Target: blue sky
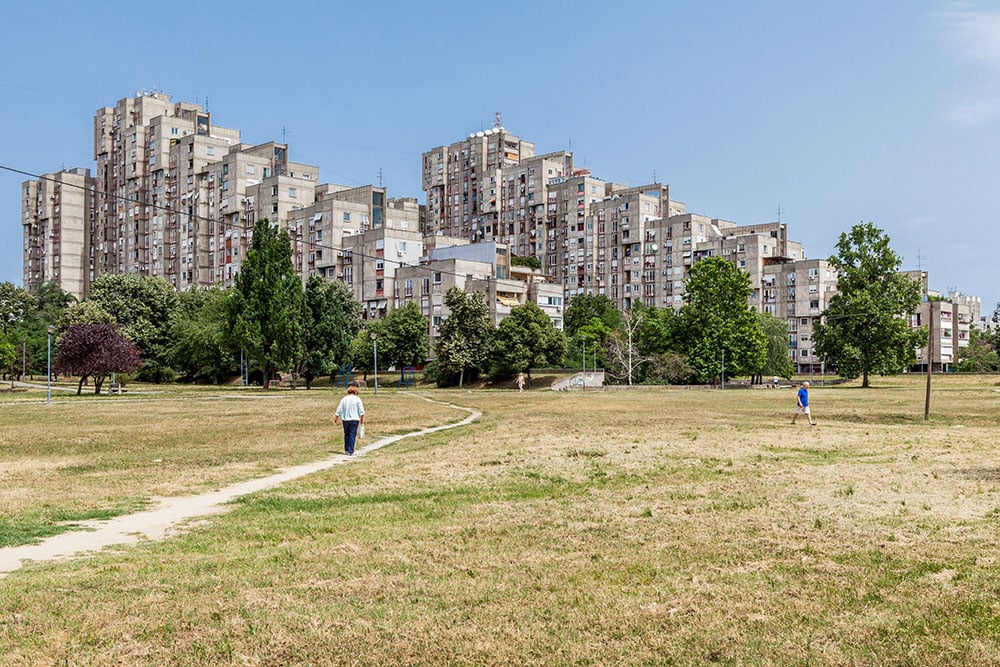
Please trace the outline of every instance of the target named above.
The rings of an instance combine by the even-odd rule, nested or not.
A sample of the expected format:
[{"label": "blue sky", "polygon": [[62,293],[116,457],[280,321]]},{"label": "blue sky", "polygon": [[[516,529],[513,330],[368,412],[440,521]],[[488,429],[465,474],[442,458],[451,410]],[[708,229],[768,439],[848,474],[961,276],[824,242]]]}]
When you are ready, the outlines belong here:
[{"label": "blue sky", "polygon": [[[985,314],[1000,300],[1000,227],[997,220],[1000,156],[1000,5],[989,2],[854,0],[823,4],[788,1],[526,2],[236,3],[4,2],[0,67],[0,164],[36,174],[92,164],[92,118],[95,110],[144,89],[160,89],[178,100],[206,102],[216,124],[241,129],[246,143],[287,139],[292,160],[318,165],[322,181],[355,185],[383,181],[393,196],[420,196],[420,152],[490,126],[498,109],[508,130],[536,143],[538,153],[572,147],[578,163],[602,178],[636,185],[659,179],[692,211],[748,224],[780,218],[811,257],[829,257],[840,233],[859,221],[871,221],[888,232],[905,268],[929,270],[932,289],[955,289],[982,297]],[[0,169],[0,279],[21,283],[20,176]]]}]

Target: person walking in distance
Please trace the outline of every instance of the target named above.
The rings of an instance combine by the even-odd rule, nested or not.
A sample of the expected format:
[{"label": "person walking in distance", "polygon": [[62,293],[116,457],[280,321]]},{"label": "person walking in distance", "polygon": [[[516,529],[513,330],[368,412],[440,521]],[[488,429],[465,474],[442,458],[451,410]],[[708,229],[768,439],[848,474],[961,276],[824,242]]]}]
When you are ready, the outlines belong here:
[{"label": "person walking in distance", "polygon": [[804,413],[809,421],[810,425],[815,426],[816,422],[812,419],[809,404],[809,398],[808,391],[810,384],[806,380],[799,389],[797,393],[797,407],[791,423],[795,424],[798,416]]},{"label": "person walking in distance", "polygon": [[345,454],[353,455],[359,427],[364,424],[365,412],[363,403],[358,395],[358,386],[353,382],[348,385],[347,395],[342,398],[338,405],[335,415],[335,424],[343,423]]},{"label": "person walking in distance", "polygon": [[517,375],[516,382],[519,392],[523,392],[525,383],[525,378],[523,372]]}]

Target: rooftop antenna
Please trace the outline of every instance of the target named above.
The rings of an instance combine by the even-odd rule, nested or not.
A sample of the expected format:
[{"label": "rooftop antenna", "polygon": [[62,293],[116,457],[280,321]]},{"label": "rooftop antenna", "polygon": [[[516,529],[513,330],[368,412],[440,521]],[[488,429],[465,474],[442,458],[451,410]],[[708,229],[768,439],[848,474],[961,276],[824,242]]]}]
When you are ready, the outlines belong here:
[{"label": "rooftop antenna", "polygon": [[287,144],[286,138],[287,130],[285,125],[283,125],[282,128],[282,144]]},{"label": "rooftop antenna", "polygon": [[378,169],[379,185],[380,188],[384,187],[383,182],[383,171],[381,167]]},{"label": "rooftop antenna", "polygon": [[780,202],[777,208],[777,222],[780,223],[781,221],[781,209]]},{"label": "rooftop antenna", "polygon": [[208,112],[209,112],[209,97],[210,96],[206,95],[205,102],[205,111]]},{"label": "rooftop antenna", "polygon": [[503,128],[501,111],[497,110],[495,113],[494,122],[494,126],[493,124],[494,129],[499,129]]},{"label": "rooftop antenna", "polygon": [[921,254],[919,248],[917,252],[917,257],[918,271],[922,271],[922,259]]},{"label": "rooftop antenna", "polygon": [[572,147],[572,137],[570,137],[568,143],[568,152],[572,152],[573,148]]},{"label": "rooftop antenna", "polygon": [[656,170],[654,169],[652,173],[652,182],[653,184],[657,183],[657,181]]}]

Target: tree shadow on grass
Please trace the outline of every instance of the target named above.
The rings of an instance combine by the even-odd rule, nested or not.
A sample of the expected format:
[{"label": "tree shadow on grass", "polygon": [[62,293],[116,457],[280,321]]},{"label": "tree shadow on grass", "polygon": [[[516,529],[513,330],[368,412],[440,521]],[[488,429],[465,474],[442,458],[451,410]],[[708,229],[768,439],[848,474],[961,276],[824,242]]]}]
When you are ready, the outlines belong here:
[{"label": "tree shadow on grass", "polygon": [[965,468],[949,471],[947,474],[958,476],[969,480],[978,481],[984,481],[996,483],[1000,483],[1000,467],[992,466],[986,466],[982,467]]}]

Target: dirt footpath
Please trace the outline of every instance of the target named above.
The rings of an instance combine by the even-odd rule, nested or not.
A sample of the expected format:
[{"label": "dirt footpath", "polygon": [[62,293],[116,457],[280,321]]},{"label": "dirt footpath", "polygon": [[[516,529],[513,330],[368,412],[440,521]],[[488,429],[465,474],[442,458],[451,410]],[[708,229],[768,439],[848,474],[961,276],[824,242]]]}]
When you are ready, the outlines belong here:
[{"label": "dirt footpath", "polygon": [[388,437],[356,450],[354,457],[338,454],[324,460],[285,469],[273,475],[235,484],[217,491],[194,496],[158,499],[154,500],[154,509],[100,521],[81,522],[81,528],[46,539],[36,544],[0,548],[0,578],[19,569],[27,562],[38,562],[83,556],[111,546],[132,544],[146,540],[161,540],[179,531],[192,519],[223,513],[229,510],[229,501],[244,495],[271,488],[295,479],[336,466],[354,462],[375,450],[403,439],[467,425],[482,415],[474,409],[449,404],[453,408],[470,412],[469,416],[459,422],[424,429],[410,433]]}]

